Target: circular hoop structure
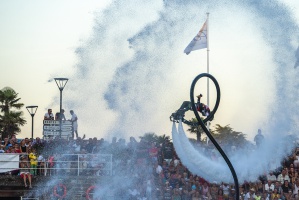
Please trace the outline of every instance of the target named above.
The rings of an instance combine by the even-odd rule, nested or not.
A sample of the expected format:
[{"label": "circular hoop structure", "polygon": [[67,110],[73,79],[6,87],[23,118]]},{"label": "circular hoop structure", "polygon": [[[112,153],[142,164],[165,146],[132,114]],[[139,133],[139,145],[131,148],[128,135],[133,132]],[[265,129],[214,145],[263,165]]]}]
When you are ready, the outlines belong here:
[{"label": "circular hoop structure", "polygon": [[[232,174],[234,180],[235,186],[236,195],[235,200],[239,200],[239,185],[237,176],[232,164],[225,153],[217,142],[213,137],[208,129],[205,124],[210,120],[213,119],[214,115],[218,108],[220,101],[220,88],[218,83],[216,79],[211,75],[207,73],[202,73],[197,76],[193,81],[190,90],[190,98],[192,109],[194,113],[199,124],[205,132],[206,134],[215,146],[226,162]],[[213,81],[214,84],[216,88],[217,94],[215,105],[209,116],[206,119],[202,120],[199,115],[196,108],[194,98],[194,92],[195,86],[197,82],[200,78],[203,78],[206,77]]]}]

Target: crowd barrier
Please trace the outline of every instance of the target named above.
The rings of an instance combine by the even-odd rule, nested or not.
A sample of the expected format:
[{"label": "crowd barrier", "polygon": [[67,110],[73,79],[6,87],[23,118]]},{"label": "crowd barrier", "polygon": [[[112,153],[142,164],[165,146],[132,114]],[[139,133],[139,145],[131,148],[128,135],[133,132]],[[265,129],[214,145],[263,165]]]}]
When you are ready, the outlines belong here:
[{"label": "crowd barrier", "polygon": [[[79,176],[88,174],[100,176],[103,175],[108,175],[106,176],[112,175],[113,166],[112,161],[112,154],[55,154],[57,155],[51,156],[47,159],[42,160],[38,161],[38,165],[37,170],[42,173],[39,175],[45,175],[68,174],[75,175]],[[26,154],[0,153],[0,173],[9,173],[20,169],[20,162],[22,162],[19,157],[28,155]],[[31,171],[37,168],[34,168],[29,168]]]}]

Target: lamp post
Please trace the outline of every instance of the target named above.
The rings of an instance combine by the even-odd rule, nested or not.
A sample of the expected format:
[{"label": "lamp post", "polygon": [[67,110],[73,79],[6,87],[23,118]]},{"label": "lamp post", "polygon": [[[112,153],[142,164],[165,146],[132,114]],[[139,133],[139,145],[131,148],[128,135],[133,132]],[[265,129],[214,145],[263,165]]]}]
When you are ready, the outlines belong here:
[{"label": "lamp post", "polygon": [[62,110],[62,92],[65,86],[68,81],[68,78],[54,78],[55,81],[60,91],[60,113],[59,118],[60,126],[59,133],[61,139],[62,120],[61,118]]},{"label": "lamp post", "polygon": [[38,106],[33,106],[35,105],[31,106],[27,106],[26,108],[31,116],[32,118],[32,133],[31,137],[33,140],[34,132],[34,128],[33,130],[34,124],[34,116],[37,110]]}]

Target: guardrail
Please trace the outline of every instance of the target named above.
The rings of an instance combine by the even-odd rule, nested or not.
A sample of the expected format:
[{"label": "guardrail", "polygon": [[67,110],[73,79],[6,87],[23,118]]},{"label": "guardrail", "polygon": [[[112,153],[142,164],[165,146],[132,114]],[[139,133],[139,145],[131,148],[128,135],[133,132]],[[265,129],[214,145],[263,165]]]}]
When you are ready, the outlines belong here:
[{"label": "guardrail", "polygon": [[[51,156],[47,159],[42,160],[38,161],[40,167],[34,168],[31,167],[27,169],[33,170],[36,169],[44,176],[49,175],[62,175],[67,174],[80,176],[81,175],[87,175],[87,174],[100,176],[101,175],[112,175],[113,166],[112,165],[112,154],[55,154],[57,155]],[[20,161],[21,155],[29,156],[27,154],[0,153],[0,172],[4,173],[8,173],[12,171],[21,170],[19,164],[24,161]],[[29,160],[24,162],[30,162]]]}]

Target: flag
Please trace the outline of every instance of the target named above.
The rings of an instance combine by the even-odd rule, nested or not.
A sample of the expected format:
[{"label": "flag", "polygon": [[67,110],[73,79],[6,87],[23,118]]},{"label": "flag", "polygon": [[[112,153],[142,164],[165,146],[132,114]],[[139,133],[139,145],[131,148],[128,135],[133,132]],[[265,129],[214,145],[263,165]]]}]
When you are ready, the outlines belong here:
[{"label": "flag", "polygon": [[200,49],[207,48],[207,20],[203,25],[199,32],[198,33],[189,44],[185,49],[184,52],[185,53],[188,55],[191,51],[194,51]]}]

